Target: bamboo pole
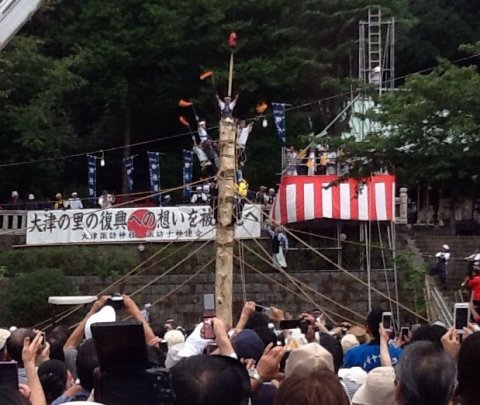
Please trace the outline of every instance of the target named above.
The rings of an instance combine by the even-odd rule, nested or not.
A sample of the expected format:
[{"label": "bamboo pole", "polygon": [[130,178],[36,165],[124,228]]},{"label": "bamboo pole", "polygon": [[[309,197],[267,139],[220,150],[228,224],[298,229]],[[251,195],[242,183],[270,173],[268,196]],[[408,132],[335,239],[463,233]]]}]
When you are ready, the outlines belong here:
[{"label": "bamboo pole", "polygon": [[232,294],[233,272],[233,249],[234,235],[233,206],[235,198],[235,125],[233,119],[229,118],[225,118],[220,121],[220,140],[219,138],[220,165],[218,175],[218,206],[216,236],[216,266],[215,285],[216,307],[216,315],[228,326],[232,326]]}]

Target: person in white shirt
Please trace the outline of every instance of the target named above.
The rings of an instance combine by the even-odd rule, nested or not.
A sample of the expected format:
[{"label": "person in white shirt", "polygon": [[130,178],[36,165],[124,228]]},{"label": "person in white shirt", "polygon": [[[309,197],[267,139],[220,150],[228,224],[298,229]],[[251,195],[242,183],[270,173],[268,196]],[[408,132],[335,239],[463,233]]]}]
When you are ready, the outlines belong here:
[{"label": "person in white shirt", "polygon": [[286,175],[289,176],[296,176],[297,174],[298,158],[298,154],[294,147],[295,146],[290,146],[290,147],[287,152],[287,168]]},{"label": "person in white shirt", "polygon": [[447,265],[451,255],[449,246],[446,244],[444,244],[441,251],[440,251],[435,254],[437,261],[436,265],[430,268],[429,274],[433,276],[438,275],[444,289],[447,290]]},{"label": "person in white shirt", "polygon": [[199,136],[200,144],[201,145],[206,141],[208,140],[208,134],[206,128],[206,122],[204,121],[199,121],[198,124],[197,131]]},{"label": "person in white shirt", "polygon": [[480,253],[473,253],[473,254],[464,258],[468,263],[467,272],[467,277],[472,277],[473,273],[473,264],[476,263],[480,262]]},{"label": "person in white shirt", "polygon": [[222,119],[223,118],[233,118],[233,109],[235,108],[238,98],[238,93],[233,100],[232,100],[230,96],[226,96],[223,101],[220,98],[218,94],[216,96],[220,110]]},{"label": "person in white shirt", "polygon": [[242,151],[245,149],[246,144],[248,140],[249,135],[252,130],[253,125],[253,121],[247,125],[245,120],[241,120],[243,121],[240,121],[237,130],[237,139],[236,143],[238,148]]},{"label": "person in white shirt", "polygon": [[72,192],[71,197],[67,200],[68,206],[71,209],[83,209],[83,204],[81,200],[78,196],[78,193],[76,192]]},{"label": "person in white shirt", "polygon": [[98,205],[102,208],[110,208],[112,207],[114,202],[114,198],[113,195],[108,193],[108,191],[104,190],[98,200]]}]

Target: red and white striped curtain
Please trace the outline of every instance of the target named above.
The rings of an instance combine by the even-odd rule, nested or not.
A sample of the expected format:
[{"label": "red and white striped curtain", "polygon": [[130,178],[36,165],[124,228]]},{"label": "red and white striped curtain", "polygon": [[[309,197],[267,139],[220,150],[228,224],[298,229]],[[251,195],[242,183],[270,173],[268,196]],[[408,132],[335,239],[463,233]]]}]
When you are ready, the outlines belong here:
[{"label": "red and white striped curtain", "polygon": [[324,218],[345,220],[376,221],[395,221],[395,176],[389,175],[376,175],[361,181],[350,179],[331,185],[338,177],[326,175],[328,176],[284,176],[270,214],[274,221],[284,224]]}]

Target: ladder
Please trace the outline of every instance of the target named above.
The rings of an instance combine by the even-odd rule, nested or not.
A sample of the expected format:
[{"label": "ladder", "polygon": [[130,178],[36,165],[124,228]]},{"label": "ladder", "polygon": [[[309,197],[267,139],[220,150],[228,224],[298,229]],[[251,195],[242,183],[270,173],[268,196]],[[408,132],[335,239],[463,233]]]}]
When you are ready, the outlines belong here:
[{"label": "ladder", "polygon": [[381,33],[382,17],[380,8],[369,8],[368,11],[368,69],[370,76],[378,69],[380,69],[379,73],[379,88],[382,88],[382,78],[381,69],[383,68],[382,57],[382,37]]}]

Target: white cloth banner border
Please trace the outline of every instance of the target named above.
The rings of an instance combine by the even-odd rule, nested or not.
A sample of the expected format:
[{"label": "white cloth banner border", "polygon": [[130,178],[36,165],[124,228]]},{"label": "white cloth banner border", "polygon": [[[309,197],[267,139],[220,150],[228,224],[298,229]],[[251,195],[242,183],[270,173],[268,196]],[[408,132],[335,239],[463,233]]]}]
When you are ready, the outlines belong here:
[{"label": "white cloth banner border", "polygon": [[[178,206],[176,207],[150,207],[98,209],[35,211],[29,211],[27,216],[26,245],[32,245],[101,243],[152,242],[206,240],[214,238],[216,233],[215,221],[210,206]],[[243,224],[235,227],[235,237],[247,239],[260,237],[262,214],[260,205],[245,204],[242,214]]]}]

